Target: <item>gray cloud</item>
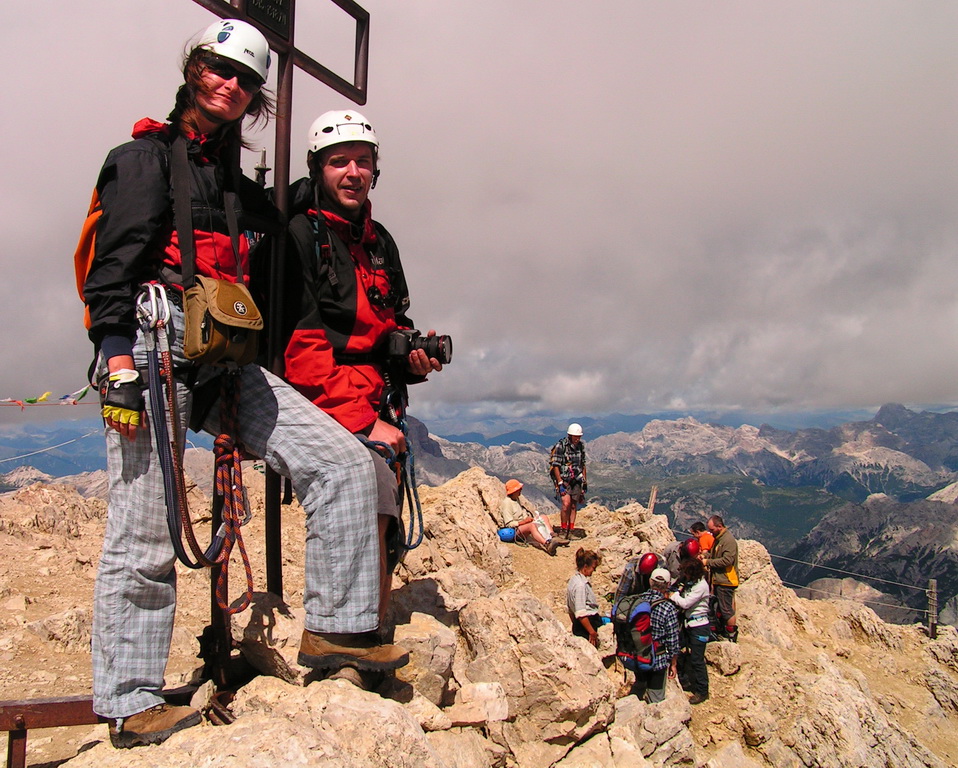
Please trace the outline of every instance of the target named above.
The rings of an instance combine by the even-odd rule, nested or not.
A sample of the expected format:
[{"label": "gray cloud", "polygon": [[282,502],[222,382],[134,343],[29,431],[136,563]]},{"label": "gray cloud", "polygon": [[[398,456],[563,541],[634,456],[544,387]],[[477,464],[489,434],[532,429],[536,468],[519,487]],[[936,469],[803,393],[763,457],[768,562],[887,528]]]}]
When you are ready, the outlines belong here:
[{"label": "gray cloud", "polygon": [[[495,412],[681,409],[863,407],[888,401],[956,403],[955,300],[958,205],[958,7],[949,2],[846,2],[695,4],[619,0],[538,4],[366,0],[372,19],[369,104],[361,110],[375,122],[383,143],[383,178],[373,196],[375,213],[397,237],[408,270],[417,324],[455,336],[455,362],[413,393],[416,413],[438,413],[445,407]],[[57,23],[8,8],[2,42],[21,71],[7,80],[11,105],[0,117],[6,169],[0,188],[5,235],[0,310],[5,344],[0,397],[71,391],[81,384],[90,353],[73,290],[70,258],[101,159],[144,114],[162,119],[171,105],[183,43],[212,17],[187,0],[97,1],[58,7]],[[300,74],[294,89],[293,168],[301,169],[306,127],[317,114],[346,101]],[[299,20],[300,45],[320,60],[347,61],[351,43],[342,20],[328,28],[311,14]],[[339,40],[323,40],[320,29],[333,28]]]}]

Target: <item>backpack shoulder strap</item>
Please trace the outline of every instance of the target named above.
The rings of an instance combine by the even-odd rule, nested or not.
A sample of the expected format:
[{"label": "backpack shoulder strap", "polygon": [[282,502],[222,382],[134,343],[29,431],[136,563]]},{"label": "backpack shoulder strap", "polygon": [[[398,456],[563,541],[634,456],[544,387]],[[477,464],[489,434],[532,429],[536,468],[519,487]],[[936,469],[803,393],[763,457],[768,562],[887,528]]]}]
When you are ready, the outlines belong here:
[{"label": "backpack shoulder strap", "polygon": [[174,139],[172,146],[172,179],[174,216],[181,259],[181,266],[184,289],[192,288],[195,281],[195,257],[192,218],[192,205],[189,181],[190,177],[186,144],[186,140],[181,134]]}]

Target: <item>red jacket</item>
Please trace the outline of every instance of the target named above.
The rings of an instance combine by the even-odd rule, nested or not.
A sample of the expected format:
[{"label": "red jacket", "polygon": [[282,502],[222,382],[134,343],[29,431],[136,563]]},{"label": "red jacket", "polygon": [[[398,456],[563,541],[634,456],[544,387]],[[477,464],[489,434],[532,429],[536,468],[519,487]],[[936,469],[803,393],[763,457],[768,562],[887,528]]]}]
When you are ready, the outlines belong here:
[{"label": "red jacket", "polygon": [[[285,353],[286,379],[296,388],[353,433],[363,431],[378,418],[384,385],[384,346],[388,335],[397,329],[413,327],[405,313],[410,301],[397,247],[386,229],[372,220],[368,201],[360,224],[354,224],[329,211],[322,211],[324,226],[315,227],[316,211],[294,217],[290,225],[290,247],[294,251],[287,260],[288,271],[285,280],[287,307],[299,308],[294,317],[287,320],[287,327],[292,327]],[[370,289],[377,290],[383,301],[369,300]]]}]

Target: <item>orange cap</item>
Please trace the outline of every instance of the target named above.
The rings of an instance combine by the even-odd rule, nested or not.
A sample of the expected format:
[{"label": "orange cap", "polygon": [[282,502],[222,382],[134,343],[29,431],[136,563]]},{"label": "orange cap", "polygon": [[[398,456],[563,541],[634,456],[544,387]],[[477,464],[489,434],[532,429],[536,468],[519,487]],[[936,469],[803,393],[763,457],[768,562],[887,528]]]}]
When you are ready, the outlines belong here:
[{"label": "orange cap", "polygon": [[521,490],[523,487],[522,483],[515,479],[511,479],[506,482],[505,487],[506,494],[509,495]]}]

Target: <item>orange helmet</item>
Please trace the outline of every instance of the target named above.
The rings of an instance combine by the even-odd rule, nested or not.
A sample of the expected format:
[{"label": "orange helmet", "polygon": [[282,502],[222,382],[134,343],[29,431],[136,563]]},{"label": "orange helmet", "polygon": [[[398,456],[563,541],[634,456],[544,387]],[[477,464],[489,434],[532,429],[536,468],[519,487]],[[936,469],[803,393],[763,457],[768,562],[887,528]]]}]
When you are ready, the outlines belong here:
[{"label": "orange helmet", "polygon": [[520,490],[524,487],[522,483],[515,479],[509,479],[505,484],[505,490],[507,495],[510,495]]}]

